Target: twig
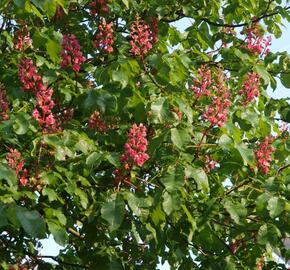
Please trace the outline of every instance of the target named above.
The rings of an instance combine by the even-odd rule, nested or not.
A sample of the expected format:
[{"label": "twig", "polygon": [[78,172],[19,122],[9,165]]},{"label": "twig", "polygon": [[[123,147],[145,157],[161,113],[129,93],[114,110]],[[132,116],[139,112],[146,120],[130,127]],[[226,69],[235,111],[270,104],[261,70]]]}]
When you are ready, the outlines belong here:
[{"label": "twig", "polygon": [[[211,25],[219,27],[227,27],[234,28],[241,27],[249,25],[249,23],[248,22],[244,23],[237,24],[219,23],[218,23],[211,21],[207,18],[202,18],[199,20],[206,22]],[[256,18],[251,21],[253,23],[258,22],[263,19],[269,17],[279,14],[281,13],[278,11],[274,11],[276,12],[269,13],[265,13],[262,15]],[[284,9],[286,11],[290,9],[290,6],[286,6]]]},{"label": "twig", "polygon": [[85,265],[75,264],[77,263],[71,263],[64,261],[63,261],[56,256],[47,255],[43,255],[31,256],[31,255],[29,256],[37,260],[42,259],[51,259],[59,263],[60,264],[74,267],[86,269],[89,269],[89,267]]}]

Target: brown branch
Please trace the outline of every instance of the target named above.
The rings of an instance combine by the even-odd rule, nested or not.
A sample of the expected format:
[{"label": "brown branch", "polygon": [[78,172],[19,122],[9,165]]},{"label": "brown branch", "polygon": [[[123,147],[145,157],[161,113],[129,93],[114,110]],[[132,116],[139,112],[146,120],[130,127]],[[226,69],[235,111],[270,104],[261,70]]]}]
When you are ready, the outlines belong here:
[{"label": "brown branch", "polygon": [[240,187],[244,187],[242,186],[246,185],[251,182],[251,179],[244,181],[238,185],[233,187],[226,192],[225,191],[225,195],[228,195],[232,192],[240,188]]},{"label": "brown branch", "polygon": [[276,175],[278,176],[282,171],[290,167],[290,164],[288,164],[284,166],[280,168],[279,168]]},{"label": "brown branch", "polygon": [[[219,27],[227,27],[234,28],[246,26],[250,24],[249,22],[242,23],[238,24],[218,23],[211,21],[207,18],[200,18],[200,20],[206,22],[211,25]],[[274,12],[268,13],[264,13],[264,14],[256,18],[251,20],[252,23],[258,22],[263,19],[269,17],[271,17],[275,15],[280,14],[279,10]],[[286,6],[285,8],[284,6],[285,11],[289,10],[290,8],[290,6]]]},{"label": "brown branch", "polygon": [[60,264],[74,267],[85,269],[89,269],[89,267],[88,266],[74,263],[66,262],[68,261],[63,261],[56,256],[46,255],[38,255],[36,256],[32,255],[34,256],[28,255],[33,259],[39,260],[44,259],[51,259],[55,261]]}]

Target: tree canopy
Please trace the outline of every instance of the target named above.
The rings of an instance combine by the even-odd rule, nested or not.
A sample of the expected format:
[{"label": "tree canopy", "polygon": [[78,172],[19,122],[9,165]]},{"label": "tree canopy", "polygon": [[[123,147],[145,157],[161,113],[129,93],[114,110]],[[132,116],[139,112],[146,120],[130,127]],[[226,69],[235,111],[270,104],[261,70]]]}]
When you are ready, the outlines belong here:
[{"label": "tree canopy", "polygon": [[[172,269],[287,269],[286,265],[275,260],[274,252],[286,261],[290,258],[290,251],[283,245],[290,233],[289,213],[290,209],[290,142],[289,135],[290,109],[287,98],[275,99],[266,94],[268,88],[275,90],[278,82],[290,89],[290,58],[288,52],[271,52],[271,39],[281,37],[283,22],[290,21],[290,4],[288,0],[214,0],[0,0],[0,249],[0,266],[4,269],[156,269],[158,264],[167,261]],[[51,235],[63,248],[57,257],[41,253],[41,241]],[[175,27],[173,23],[186,19],[190,25],[183,31]]]}]

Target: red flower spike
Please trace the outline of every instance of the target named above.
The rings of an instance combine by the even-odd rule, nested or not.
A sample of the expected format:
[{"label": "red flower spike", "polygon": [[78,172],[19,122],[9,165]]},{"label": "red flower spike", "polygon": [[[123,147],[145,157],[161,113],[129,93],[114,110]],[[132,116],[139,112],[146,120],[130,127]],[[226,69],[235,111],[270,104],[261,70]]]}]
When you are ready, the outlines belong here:
[{"label": "red flower spike", "polygon": [[130,28],[130,44],[131,48],[130,52],[135,56],[140,58],[143,59],[151,49],[153,46],[153,44],[157,42],[158,38],[157,39],[158,29],[158,21],[151,18],[152,24],[152,28],[144,21],[146,20],[139,19],[141,18],[137,16],[135,21],[133,23]]},{"label": "red flower spike", "polygon": [[79,72],[80,68],[80,65],[86,61],[86,59],[81,51],[81,48],[75,35],[71,34],[73,35],[64,35],[63,37],[62,46],[62,50],[60,54],[62,59],[61,64],[61,68],[65,68],[69,66],[73,67],[72,68],[75,72]]},{"label": "red flower spike", "polygon": [[[19,184],[22,186],[26,186],[28,183],[27,173],[27,169],[23,169],[24,165],[24,161],[25,160],[21,159],[21,155],[19,151],[11,148],[9,153],[6,154],[6,158],[8,165],[10,168],[15,170],[16,175],[19,180]],[[21,176],[20,174],[21,172]]]},{"label": "red flower spike", "polygon": [[89,128],[92,129],[96,129],[97,131],[101,133],[105,133],[108,129],[108,127],[106,123],[101,117],[99,112],[97,111],[95,111],[90,117],[88,124]]},{"label": "red flower spike", "polygon": [[256,22],[251,29],[248,25],[245,31],[246,33],[245,45],[243,45],[243,48],[247,49],[250,53],[254,55],[258,55],[261,57],[266,56],[270,51],[269,47],[270,47],[272,40],[271,36],[269,36],[265,38],[263,37],[260,31],[259,26]]},{"label": "red flower spike", "polygon": [[202,96],[210,96],[210,92],[209,88],[212,82],[211,81],[211,74],[210,69],[206,66],[202,66],[202,67],[198,69],[199,76],[200,80],[199,80],[195,78],[193,82],[194,83],[191,89],[195,94],[196,98],[198,99]]},{"label": "red flower spike", "polygon": [[96,35],[94,43],[95,47],[96,47],[104,51],[105,52],[109,53],[113,52],[113,48],[112,46],[114,42],[113,35],[113,22],[107,23],[105,19],[106,18],[102,18],[102,22],[101,23],[98,27],[98,31]]},{"label": "red flower spike", "polygon": [[22,89],[25,91],[30,91],[34,93],[36,97],[36,108],[32,112],[32,116],[41,126],[44,133],[54,133],[59,131],[59,124],[55,119],[52,110],[54,108],[55,104],[52,98],[53,90],[52,88],[48,88],[43,84],[41,76],[37,72],[37,70],[33,63],[31,59],[23,58],[18,66],[19,70],[18,74],[21,82],[23,84]]},{"label": "red flower spike", "polygon": [[0,124],[2,120],[8,120],[9,118],[8,114],[9,106],[8,99],[4,85],[3,86],[0,82]]},{"label": "red flower spike", "polygon": [[265,137],[263,142],[258,141],[260,142],[257,143],[258,147],[258,148],[255,152],[256,161],[258,169],[260,169],[266,174],[268,173],[270,165],[272,158],[272,153],[274,152],[274,148],[271,144],[273,140],[273,137],[269,136],[268,136],[266,137]]},{"label": "red flower spike", "polygon": [[14,48],[19,51],[24,51],[28,48],[32,46],[32,40],[30,36],[30,34],[26,25],[16,31],[14,37]]},{"label": "red flower spike", "polygon": [[114,171],[115,179],[116,184],[124,183],[126,184],[130,184],[130,171],[133,165],[134,164],[140,167],[142,167],[149,158],[149,156],[146,152],[147,150],[148,142],[146,138],[147,134],[147,128],[142,124],[138,125],[134,124],[130,130],[128,137],[128,140],[124,147],[126,152],[121,156],[120,161],[122,163],[122,167]]},{"label": "red flower spike", "polygon": [[197,101],[200,97],[204,97],[211,100],[211,104],[207,106],[205,111],[203,114],[203,118],[210,122],[212,126],[216,126],[220,127],[224,125],[228,119],[228,115],[229,111],[228,109],[231,103],[229,99],[230,94],[225,84],[226,79],[221,69],[218,70],[217,74],[217,78],[211,78],[211,74],[210,69],[206,66],[202,66],[199,71],[200,80],[195,79],[192,89],[195,94]]},{"label": "red flower spike", "polygon": [[149,158],[148,154],[146,153],[147,149],[148,142],[146,138],[147,132],[146,127],[142,124],[141,123],[138,127],[135,123],[129,132],[129,139],[127,143],[125,145],[125,152],[121,159],[125,162],[131,159],[136,166],[142,167],[143,165]]},{"label": "red flower spike", "polygon": [[245,105],[251,102],[254,98],[259,96],[260,94],[259,87],[260,89],[260,79],[259,75],[255,72],[250,72],[252,73],[248,73],[246,78],[243,84],[242,88],[238,93],[243,96],[244,101]]},{"label": "red flower spike", "polygon": [[101,13],[106,15],[107,14],[110,12],[109,8],[107,4],[108,0],[95,0],[89,3],[90,10],[90,14],[92,15],[95,15]]}]

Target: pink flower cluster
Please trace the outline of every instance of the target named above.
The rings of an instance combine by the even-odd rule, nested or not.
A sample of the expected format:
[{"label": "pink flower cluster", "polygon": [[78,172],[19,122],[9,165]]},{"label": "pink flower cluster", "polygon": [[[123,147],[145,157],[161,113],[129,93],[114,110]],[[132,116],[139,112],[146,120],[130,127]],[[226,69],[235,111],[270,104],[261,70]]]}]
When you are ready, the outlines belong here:
[{"label": "pink flower cluster", "polygon": [[80,64],[85,63],[86,59],[81,51],[81,48],[77,39],[75,35],[71,34],[73,35],[65,35],[63,36],[62,47],[61,55],[62,59],[61,64],[61,68],[64,68],[68,66],[71,66],[74,71],[77,72],[80,70]]},{"label": "pink flower cluster", "polygon": [[209,67],[203,66],[199,69],[200,81],[195,80],[192,89],[196,96],[197,101],[200,97],[204,97],[210,100],[210,104],[206,107],[206,111],[203,114],[203,118],[210,122],[212,126],[218,126],[220,127],[224,125],[228,118],[229,109],[228,109],[231,103],[229,99],[230,94],[225,84],[225,77],[221,69],[219,67],[216,78],[211,78],[211,73]]},{"label": "pink flower cluster", "polygon": [[210,172],[212,170],[216,167],[218,163],[213,159],[209,156],[206,156],[205,169],[206,172]]},{"label": "pink flower cluster", "polygon": [[95,0],[90,3],[89,2],[90,11],[91,15],[96,15],[98,13],[108,14],[110,10],[109,9],[108,5],[107,4],[108,0]]},{"label": "pink flower cluster", "polygon": [[266,137],[265,137],[263,142],[258,141],[258,148],[255,152],[256,161],[258,169],[262,169],[265,174],[267,174],[269,170],[270,165],[272,158],[272,153],[274,152],[274,148],[271,144],[273,141],[273,137],[269,136],[268,136]]},{"label": "pink flower cluster", "polygon": [[151,27],[144,21],[146,20],[139,19],[141,18],[137,16],[135,21],[133,23],[130,28],[130,44],[131,48],[130,52],[135,56],[141,58],[142,60],[151,49],[154,43],[156,43],[158,39],[158,21],[153,19],[151,19]]},{"label": "pink flower cluster", "polygon": [[14,47],[15,49],[20,51],[24,51],[28,48],[32,46],[32,40],[30,36],[30,34],[26,25],[16,31],[14,37]]},{"label": "pink flower cluster", "polygon": [[88,124],[89,128],[94,129],[101,133],[105,133],[108,129],[108,127],[106,123],[101,117],[99,112],[97,111],[95,111],[90,117]]},{"label": "pink flower cluster", "polygon": [[36,102],[37,107],[32,111],[32,117],[39,123],[42,128],[43,132],[48,133],[54,133],[58,131],[59,131],[58,124],[52,112],[53,107],[54,108],[55,104],[53,100],[52,99],[53,89],[51,88],[45,88],[45,87],[41,89],[36,93],[37,103]]},{"label": "pink flower cluster", "polygon": [[41,76],[37,73],[37,69],[36,68],[33,64],[33,60],[26,58],[22,58],[19,65],[18,66],[19,69],[18,74],[20,80],[22,84],[22,90],[26,92],[27,91],[31,91],[35,93],[41,88],[44,87],[43,85]]},{"label": "pink flower cluster", "polygon": [[107,23],[105,19],[106,18],[102,18],[101,24],[98,27],[98,31],[96,35],[94,43],[95,47],[96,47],[108,53],[109,53],[113,52],[113,48],[112,46],[114,42],[113,35],[113,22]]},{"label": "pink flower cluster", "polygon": [[146,153],[148,144],[147,138],[146,140],[147,132],[146,127],[142,124],[138,125],[134,124],[130,130],[129,135],[129,139],[127,143],[125,145],[125,153],[122,155],[121,160],[123,162],[127,162],[131,159],[136,166],[142,167],[143,165],[149,158],[148,154]]},{"label": "pink flower cluster", "polygon": [[272,40],[271,36],[264,38],[262,34],[260,28],[258,23],[254,24],[252,28],[248,27],[247,27],[245,31],[246,33],[245,45],[243,45],[243,48],[247,49],[251,54],[255,55],[259,55],[262,57],[266,55],[270,52],[270,47]]},{"label": "pink flower cluster", "polygon": [[21,82],[23,86],[22,87],[23,91],[30,91],[34,93],[36,97],[36,105],[37,107],[33,110],[32,115],[33,118],[36,119],[42,128],[43,132],[48,133],[53,133],[58,131],[58,125],[53,114],[51,110],[52,110],[55,105],[52,99],[53,90],[52,88],[48,88],[43,84],[41,76],[37,72],[37,70],[33,63],[32,59],[23,58],[18,66],[19,70],[18,74]]},{"label": "pink flower cluster", "polygon": [[196,77],[193,81],[193,85],[191,88],[193,92],[194,92],[197,99],[198,99],[202,96],[210,97],[210,90],[208,89],[211,85],[211,73],[210,69],[206,66],[202,65],[201,68],[198,69],[198,72],[200,80],[199,81]]},{"label": "pink flower cluster", "polygon": [[9,108],[8,98],[4,87],[5,86],[0,83],[0,122],[1,124],[1,120],[8,120],[9,118],[8,113],[7,115]]},{"label": "pink flower cluster", "polygon": [[245,103],[246,104],[250,103],[254,98],[259,96],[260,94],[259,87],[260,89],[260,79],[259,75],[255,72],[251,72],[249,73],[248,73],[244,82],[242,88],[238,93],[244,97]]},{"label": "pink flower cluster", "polygon": [[[15,170],[17,178],[19,179],[19,184],[22,186],[26,186],[28,182],[27,175],[27,169],[23,169],[24,165],[24,161],[25,160],[21,159],[21,155],[19,151],[11,148],[9,153],[6,154],[6,159],[9,166],[11,168]],[[21,176],[20,174],[21,172]]]},{"label": "pink flower cluster", "polygon": [[115,178],[115,182],[118,184],[123,183],[130,184],[130,170],[134,164],[140,167],[142,167],[145,162],[149,159],[149,155],[146,153],[148,144],[146,137],[147,135],[147,131],[146,127],[142,124],[138,125],[134,124],[130,130],[129,134],[129,138],[128,142],[124,145],[125,153],[121,156],[120,160],[122,164],[122,167],[114,171]]}]

